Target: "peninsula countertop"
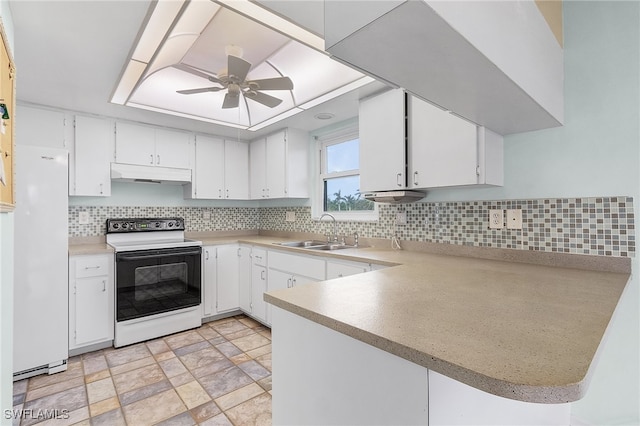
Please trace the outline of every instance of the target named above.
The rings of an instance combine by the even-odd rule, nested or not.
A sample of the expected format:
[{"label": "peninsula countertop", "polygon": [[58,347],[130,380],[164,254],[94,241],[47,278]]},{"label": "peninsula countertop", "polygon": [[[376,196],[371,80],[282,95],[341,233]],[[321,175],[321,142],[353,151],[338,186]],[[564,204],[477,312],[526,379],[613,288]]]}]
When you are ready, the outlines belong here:
[{"label": "peninsula countertop", "polygon": [[371,261],[399,265],[380,270],[266,293],[265,300],[274,305],[456,380],[492,394],[526,402],[563,403],[577,400],[584,396],[598,349],[630,275],[626,272],[607,272],[427,253],[375,248],[341,250],[336,256],[347,255],[352,260]]}]

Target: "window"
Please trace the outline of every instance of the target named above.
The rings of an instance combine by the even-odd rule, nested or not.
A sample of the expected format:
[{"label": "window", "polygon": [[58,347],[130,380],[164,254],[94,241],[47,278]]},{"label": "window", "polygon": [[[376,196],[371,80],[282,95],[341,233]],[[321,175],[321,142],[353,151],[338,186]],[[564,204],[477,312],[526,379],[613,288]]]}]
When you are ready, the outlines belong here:
[{"label": "window", "polygon": [[377,219],[377,210],[374,203],[365,199],[360,192],[359,159],[359,142],[357,126],[353,124],[347,128],[317,137],[320,159],[320,166],[318,196],[315,200],[320,207],[313,210],[318,215],[325,212],[330,213],[339,218],[354,220],[372,220]]}]

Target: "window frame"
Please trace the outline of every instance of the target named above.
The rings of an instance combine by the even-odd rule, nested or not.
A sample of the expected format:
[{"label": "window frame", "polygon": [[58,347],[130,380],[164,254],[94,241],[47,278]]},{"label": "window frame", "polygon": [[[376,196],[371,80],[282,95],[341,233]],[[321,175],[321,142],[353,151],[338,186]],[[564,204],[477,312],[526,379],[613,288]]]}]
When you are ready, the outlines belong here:
[{"label": "window frame", "polygon": [[324,183],[327,178],[335,178],[353,176],[360,176],[359,169],[328,173],[326,172],[327,158],[327,147],[350,141],[354,139],[359,139],[359,131],[357,122],[355,122],[336,130],[319,133],[315,135],[317,160],[316,163],[318,168],[315,174],[316,179],[314,195],[312,202],[312,215],[313,219],[318,219],[323,213],[328,213],[334,216],[337,221],[353,221],[372,222],[377,221],[379,216],[377,203],[374,203],[373,210],[330,211],[325,211],[324,198]]}]

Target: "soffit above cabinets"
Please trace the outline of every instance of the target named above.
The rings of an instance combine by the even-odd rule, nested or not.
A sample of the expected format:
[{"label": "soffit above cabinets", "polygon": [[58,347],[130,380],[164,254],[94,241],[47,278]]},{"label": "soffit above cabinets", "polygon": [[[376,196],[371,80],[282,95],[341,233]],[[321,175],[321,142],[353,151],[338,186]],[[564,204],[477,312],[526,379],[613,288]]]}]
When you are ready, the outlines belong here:
[{"label": "soffit above cabinets", "polygon": [[[207,1],[160,1],[151,6],[147,21],[143,26],[112,97],[113,103],[186,117],[241,129],[258,130],[272,123],[304,111],[333,98],[371,83],[375,80],[334,60],[322,50],[324,43],[320,37],[310,33],[299,36],[297,30],[293,36],[284,35],[282,27],[277,30],[271,13],[257,6],[259,14],[255,19],[247,18],[248,9],[242,9],[242,14],[223,5]],[[227,89],[187,95],[176,92],[180,90],[221,86],[215,80],[226,72],[228,51],[252,64],[246,80],[288,77],[293,81],[293,90],[266,90],[260,91],[283,101],[277,106],[269,107],[241,94],[238,108],[222,108]],[[236,5],[251,6],[250,2],[230,2],[230,8]],[[185,65],[197,73],[184,71]],[[214,82],[207,80],[206,76],[213,76]]]}]

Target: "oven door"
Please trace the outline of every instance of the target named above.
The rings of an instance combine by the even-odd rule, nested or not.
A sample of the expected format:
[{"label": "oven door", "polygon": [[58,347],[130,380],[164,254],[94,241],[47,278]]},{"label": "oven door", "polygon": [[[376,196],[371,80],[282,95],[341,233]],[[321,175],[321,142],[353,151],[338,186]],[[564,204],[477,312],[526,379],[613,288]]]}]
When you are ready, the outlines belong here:
[{"label": "oven door", "polygon": [[201,247],[186,247],[184,248],[173,248],[129,251],[116,253],[116,320],[120,322],[199,305],[201,301]]}]

